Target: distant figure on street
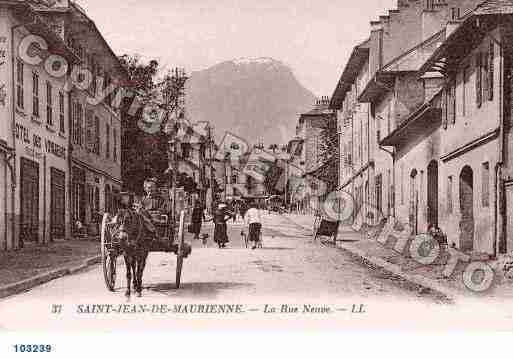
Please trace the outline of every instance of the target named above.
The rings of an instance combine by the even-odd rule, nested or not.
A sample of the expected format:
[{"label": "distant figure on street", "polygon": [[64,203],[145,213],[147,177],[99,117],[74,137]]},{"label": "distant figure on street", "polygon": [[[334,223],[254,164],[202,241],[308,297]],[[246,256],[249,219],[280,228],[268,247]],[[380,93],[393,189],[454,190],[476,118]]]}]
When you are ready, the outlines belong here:
[{"label": "distant figure on street", "polygon": [[214,222],[215,226],[214,231],[214,241],[218,244],[219,248],[225,248],[227,242],[229,242],[227,234],[227,220],[231,218],[231,214],[227,210],[227,205],[223,203],[220,203],[217,209],[214,214]]},{"label": "distant figure on street", "polygon": [[260,211],[254,203],[249,204],[249,208],[244,217],[246,225],[248,226],[249,241],[253,242],[252,249],[255,249],[260,241],[260,236],[262,225],[261,215]]},{"label": "distant figure on street", "polygon": [[201,231],[202,223],[205,218],[204,213],[204,208],[202,204],[199,200],[196,200],[194,204],[194,205],[191,218],[192,232],[194,235],[194,239],[199,239],[199,235]]}]

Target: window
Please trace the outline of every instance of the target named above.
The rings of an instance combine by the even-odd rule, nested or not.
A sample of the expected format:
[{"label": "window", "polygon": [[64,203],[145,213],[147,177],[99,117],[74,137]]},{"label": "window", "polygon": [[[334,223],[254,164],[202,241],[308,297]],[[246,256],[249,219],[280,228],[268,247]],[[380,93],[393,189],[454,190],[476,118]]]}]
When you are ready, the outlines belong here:
[{"label": "window", "polygon": [[490,173],[489,162],[486,162],[482,164],[482,206],[485,207],[489,207],[489,198],[490,196],[489,189]]},{"label": "window", "polygon": [[488,51],[488,65],[487,82],[488,90],[487,88],[488,96],[487,100],[491,101],[493,100],[494,92],[494,42],[490,40],[490,43]]},{"label": "window", "polygon": [[382,213],[382,175],[380,174],[378,175],[377,175],[375,179],[376,193],[376,207],[379,212]]},{"label": "window", "polygon": [[33,107],[32,105],[33,113],[32,111],[33,116],[39,118],[40,114],[39,107],[39,76],[35,71],[33,74],[33,101]]},{"label": "window", "polygon": [[476,57],[476,65],[475,63],[476,71],[475,81],[476,87],[476,104],[478,108],[481,107],[482,101],[482,54],[477,52]]},{"label": "window", "polygon": [[453,177],[451,176],[449,176],[447,180],[447,210],[448,214],[452,214],[453,212]]},{"label": "window", "polygon": [[109,88],[112,82],[112,81],[109,74],[107,73],[105,73],[104,92],[106,94],[105,97],[105,102],[110,108],[112,104],[112,95],[109,91]]},{"label": "window", "polygon": [[65,133],[65,115],[64,117],[65,109],[65,103],[64,105],[65,99],[64,94],[61,92],[59,92],[59,129],[60,133]]},{"label": "window", "polygon": [[24,108],[24,63],[20,60],[18,58],[17,63],[17,81],[16,85],[17,97],[17,106],[22,109]]},{"label": "window", "polygon": [[404,165],[401,165],[400,170],[400,191],[401,205],[404,205]]},{"label": "window", "polygon": [[182,158],[186,159],[190,158],[191,154],[191,145],[188,143],[182,143],[181,146]]},{"label": "window", "polygon": [[107,159],[110,158],[110,125],[108,124],[106,124],[106,157]]},{"label": "window", "polygon": [[117,161],[117,131],[114,127],[113,129],[113,158],[116,163]]},{"label": "window", "polygon": [[462,116],[466,116],[467,112],[467,108],[466,110],[467,105],[468,87],[469,77],[470,71],[468,66],[463,69],[463,75],[462,98]]},{"label": "window", "polygon": [[93,121],[93,111],[91,110],[86,110],[85,121],[86,130],[85,128],[86,142],[85,140],[86,144],[88,150],[94,152],[93,133],[92,134],[94,124]]},{"label": "window", "polygon": [[47,99],[46,107],[46,111],[47,117],[46,121],[48,125],[53,126],[53,116],[52,91],[52,86],[51,84],[48,80],[46,83],[46,101]]},{"label": "window", "polygon": [[76,109],[72,112],[74,112],[74,116],[73,125],[74,123],[73,133],[74,143],[80,146],[82,146],[83,142],[82,143],[83,129],[83,109],[81,104],[80,103],[76,103],[74,107]]},{"label": "window", "polygon": [[454,124],[456,120],[456,98],[455,94],[456,90],[456,82],[454,76],[449,82],[447,92],[446,91],[447,99],[446,103],[447,105],[447,121],[452,124]]},{"label": "window", "polygon": [[95,154],[100,155],[100,121],[98,117],[96,115],[94,119],[95,135],[95,140],[94,144],[93,151]]}]

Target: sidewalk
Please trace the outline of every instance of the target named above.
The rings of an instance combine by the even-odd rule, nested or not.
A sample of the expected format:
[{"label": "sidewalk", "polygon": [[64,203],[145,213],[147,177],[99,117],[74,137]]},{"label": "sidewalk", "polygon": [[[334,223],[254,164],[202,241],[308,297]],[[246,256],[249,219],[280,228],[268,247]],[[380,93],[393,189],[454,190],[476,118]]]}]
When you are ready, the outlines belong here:
[{"label": "sidewalk", "polygon": [[[420,290],[431,290],[439,293],[450,299],[455,299],[459,297],[480,296],[479,294],[471,291],[466,287],[463,281],[463,273],[466,267],[463,263],[458,264],[454,271],[449,277],[445,277],[443,274],[453,250],[449,249],[443,251],[432,265],[423,265],[412,259],[408,254],[409,243],[401,254],[393,249],[395,243],[390,241],[385,244],[378,243],[377,230],[372,233],[361,231],[357,232],[348,226],[339,228],[336,246],[361,258],[367,265],[380,267],[397,276],[418,286]],[[513,281],[504,277],[498,261],[486,261],[492,268],[497,269],[494,286],[483,294],[489,297],[513,297]],[[313,227],[314,220],[313,216],[291,215],[286,216],[297,224],[311,231]]]},{"label": "sidewalk", "polygon": [[6,251],[0,252],[0,298],[21,291],[26,290],[36,285],[73,272],[83,269],[88,265],[99,262],[100,256],[100,245],[99,241],[86,240],[69,240],[67,241],[57,242],[45,245],[35,244],[26,244],[25,248],[15,251]]}]

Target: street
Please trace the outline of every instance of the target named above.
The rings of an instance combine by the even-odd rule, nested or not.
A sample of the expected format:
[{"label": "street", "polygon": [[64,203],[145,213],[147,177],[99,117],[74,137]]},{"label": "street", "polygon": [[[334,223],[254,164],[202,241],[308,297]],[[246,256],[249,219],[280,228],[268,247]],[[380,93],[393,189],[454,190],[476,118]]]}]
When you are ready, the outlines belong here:
[{"label": "street", "polygon": [[[240,235],[242,224],[229,222],[230,244],[226,249],[219,249],[212,243],[211,236],[206,247],[198,241],[192,241],[193,247],[192,255],[185,261],[182,278],[182,287],[177,290],[174,283],[176,259],[174,255],[163,253],[150,253],[143,281],[143,298],[132,297],[128,302],[123,295],[126,281],[123,260],[119,259],[116,292],[106,291],[100,264],[85,272],[61,278],[35,288],[29,292],[7,298],[0,302],[0,328],[11,329],[74,329],[123,328],[125,321],[137,314],[119,315],[115,321],[111,315],[90,313],[92,305],[112,304],[147,305],[152,306],[201,303],[243,304],[248,315],[266,314],[266,304],[280,312],[284,304],[291,308],[296,306],[302,311],[304,306],[329,307],[330,318],[335,320],[339,315],[352,316],[354,309],[361,311],[360,305],[364,305],[364,311],[376,306],[390,305],[405,310],[410,306],[412,311],[428,307],[445,307],[444,301],[428,293],[421,294],[409,285],[393,279],[378,269],[370,269],[344,252],[314,241],[309,233],[283,216],[273,214],[264,216],[263,249],[246,249]],[[159,321],[157,316],[140,312],[152,319],[143,326],[171,326],[170,320]],[[192,325],[192,321],[181,322],[187,317],[174,316],[173,324]],[[201,322],[220,317],[212,314],[196,314],[201,316]],[[212,224],[206,224],[202,232],[212,234]],[[61,314],[51,313],[54,305],[61,306]],[[239,323],[245,316],[229,317]],[[20,314],[24,312],[31,313],[28,317]],[[273,319],[287,314],[278,313]],[[289,326],[295,322],[288,320]],[[361,325],[366,321],[358,320]]]}]

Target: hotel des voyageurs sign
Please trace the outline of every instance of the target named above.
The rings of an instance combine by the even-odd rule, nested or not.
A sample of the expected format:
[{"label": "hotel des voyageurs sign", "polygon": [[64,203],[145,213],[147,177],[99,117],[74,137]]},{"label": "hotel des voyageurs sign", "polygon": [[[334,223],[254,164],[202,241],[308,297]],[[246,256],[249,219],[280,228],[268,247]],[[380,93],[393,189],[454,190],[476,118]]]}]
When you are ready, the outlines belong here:
[{"label": "hotel des voyageurs sign", "polygon": [[34,133],[31,137],[29,129],[22,125],[17,123],[14,130],[16,139],[17,139],[28,145],[25,148],[28,154],[34,157],[41,157],[42,153],[37,151],[45,150],[44,151],[62,159],[66,159],[66,148],[57,144],[49,139],[44,139],[44,142],[42,137]]}]

